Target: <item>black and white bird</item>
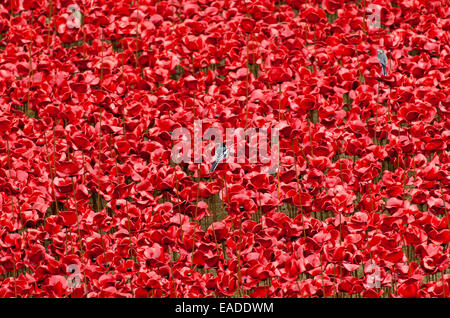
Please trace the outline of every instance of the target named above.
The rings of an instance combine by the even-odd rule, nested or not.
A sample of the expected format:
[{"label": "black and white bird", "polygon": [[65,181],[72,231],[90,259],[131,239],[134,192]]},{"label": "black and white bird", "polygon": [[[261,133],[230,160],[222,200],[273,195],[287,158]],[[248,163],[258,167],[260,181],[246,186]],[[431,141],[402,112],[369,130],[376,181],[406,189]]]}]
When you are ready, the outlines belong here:
[{"label": "black and white bird", "polygon": [[387,57],[384,51],[380,49],[378,49],[377,52],[377,56],[378,60],[382,67],[382,72],[383,76],[386,76],[387,74],[386,68],[387,62]]},{"label": "black and white bird", "polygon": [[214,171],[219,163],[225,159],[228,155],[229,154],[229,150],[226,146],[225,143],[220,143],[217,148],[216,148],[214,161],[210,169],[210,173],[214,172]]}]

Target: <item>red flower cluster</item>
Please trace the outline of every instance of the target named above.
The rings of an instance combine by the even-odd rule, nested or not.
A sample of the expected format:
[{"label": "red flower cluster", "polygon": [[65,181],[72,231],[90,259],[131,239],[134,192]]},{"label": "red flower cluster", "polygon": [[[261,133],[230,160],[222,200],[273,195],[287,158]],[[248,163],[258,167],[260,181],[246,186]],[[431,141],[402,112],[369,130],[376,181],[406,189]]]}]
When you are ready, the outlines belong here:
[{"label": "red flower cluster", "polygon": [[[8,0],[0,6],[0,297],[207,297],[224,296],[257,297],[450,297],[449,247],[450,239],[450,96],[450,11],[439,1],[377,1],[380,26],[373,26],[373,11],[365,1],[335,0],[295,1],[148,0],[132,1]],[[171,159],[173,129],[184,127],[194,132],[194,120],[202,120],[204,128],[270,128],[280,124],[279,168],[276,174],[267,174],[263,163],[221,163],[211,176],[208,163],[175,164]],[[382,48],[388,56],[387,76],[382,76],[376,49]],[[202,148],[212,146],[203,140]]]}]

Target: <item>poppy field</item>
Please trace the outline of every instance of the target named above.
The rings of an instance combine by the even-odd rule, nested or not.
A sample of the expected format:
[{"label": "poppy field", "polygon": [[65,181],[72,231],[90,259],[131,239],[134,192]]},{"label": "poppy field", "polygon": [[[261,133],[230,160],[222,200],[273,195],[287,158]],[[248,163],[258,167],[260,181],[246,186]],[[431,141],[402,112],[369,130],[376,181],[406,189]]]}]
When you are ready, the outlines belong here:
[{"label": "poppy field", "polygon": [[[125,0],[1,0],[0,5],[0,298],[94,298],[99,297],[158,298],[248,297],[253,298],[409,298],[450,298],[450,7],[448,1],[402,0]],[[214,151],[215,143],[202,134],[210,128],[218,130],[234,129],[237,135],[253,130],[273,132],[277,128],[278,140],[267,147],[275,162],[249,160],[254,136],[244,136],[212,172],[203,152]],[[177,143],[173,131],[182,128],[192,134],[198,143],[189,144],[189,161],[178,162],[172,153]],[[246,159],[238,162],[229,157],[237,144],[244,146]],[[386,75],[376,55],[379,48],[387,55]],[[196,147],[202,152],[199,163],[192,157]]]}]

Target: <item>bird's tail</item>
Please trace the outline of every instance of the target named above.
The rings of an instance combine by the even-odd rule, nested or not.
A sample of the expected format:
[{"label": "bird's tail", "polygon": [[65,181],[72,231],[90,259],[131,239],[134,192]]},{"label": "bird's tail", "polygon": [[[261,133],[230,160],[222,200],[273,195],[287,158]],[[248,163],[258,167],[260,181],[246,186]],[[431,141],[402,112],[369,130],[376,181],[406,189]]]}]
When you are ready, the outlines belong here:
[{"label": "bird's tail", "polygon": [[383,76],[387,76],[386,66],[384,65],[382,65],[382,72]]},{"label": "bird's tail", "polygon": [[217,159],[212,165],[210,169],[210,173],[214,172],[219,162]]}]

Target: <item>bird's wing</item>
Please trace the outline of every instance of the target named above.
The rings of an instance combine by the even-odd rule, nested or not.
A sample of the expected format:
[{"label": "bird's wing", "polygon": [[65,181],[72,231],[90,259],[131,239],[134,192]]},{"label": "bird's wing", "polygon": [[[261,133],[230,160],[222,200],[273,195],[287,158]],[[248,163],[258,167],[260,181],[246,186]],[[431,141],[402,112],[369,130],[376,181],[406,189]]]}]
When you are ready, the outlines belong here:
[{"label": "bird's wing", "polygon": [[386,65],[387,63],[387,57],[385,53],[383,52],[379,52],[378,57],[379,60],[381,64]]},{"label": "bird's wing", "polygon": [[216,149],[214,162],[213,163],[210,169],[211,174],[214,170],[215,170],[217,166],[223,159],[224,154],[224,150],[222,147],[222,145],[219,145]]},{"label": "bird's wing", "polygon": [[218,160],[215,160],[212,165],[210,169],[210,173],[214,172],[214,171],[216,168],[219,162]]}]

